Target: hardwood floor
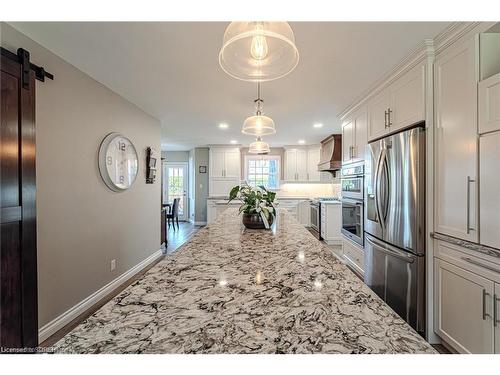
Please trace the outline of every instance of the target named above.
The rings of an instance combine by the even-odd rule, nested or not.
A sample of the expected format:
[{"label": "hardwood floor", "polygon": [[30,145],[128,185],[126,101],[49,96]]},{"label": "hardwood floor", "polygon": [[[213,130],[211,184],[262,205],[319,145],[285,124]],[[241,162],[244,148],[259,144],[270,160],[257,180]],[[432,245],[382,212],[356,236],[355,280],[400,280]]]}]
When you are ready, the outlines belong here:
[{"label": "hardwood floor", "polygon": [[176,225],[174,230],[172,224],[168,229],[168,237],[167,255],[177,250],[181,246],[188,241],[190,237],[196,233],[201,227],[188,222],[179,222],[179,230]]},{"label": "hardwood floor", "polygon": [[179,228],[174,231],[171,224],[168,233],[168,245],[166,251],[166,255],[161,257],[143,270],[132,277],[114,291],[87,310],[39,345],[42,347],[49,347],[53,345],[68,333],[112,299],[129,286],[142,277],[150,269],[170,254],[171,254],[177,250],[193,236],[201,227],[188,222],[179,222]]}]

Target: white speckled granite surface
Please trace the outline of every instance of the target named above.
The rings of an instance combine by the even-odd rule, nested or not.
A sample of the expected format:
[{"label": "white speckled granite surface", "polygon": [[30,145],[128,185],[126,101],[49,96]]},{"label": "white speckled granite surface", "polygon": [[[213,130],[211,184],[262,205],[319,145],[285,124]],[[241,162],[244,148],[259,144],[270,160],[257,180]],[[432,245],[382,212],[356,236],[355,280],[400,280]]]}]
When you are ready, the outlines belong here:
[{"label": "white speckled granite surface", "polygon": [[55,345],[56,352],[65,353],[435,353],[434,349],[385,304],[344,265],[337,261],[330,249],[318,241],[302,226],[284,212],[280,212],[273,231],[245,230],[235,209],[230,209],[221,218],[207,228],[202,229],[179,250],[156,265],[142,278],[130,286],[76,328]]}]

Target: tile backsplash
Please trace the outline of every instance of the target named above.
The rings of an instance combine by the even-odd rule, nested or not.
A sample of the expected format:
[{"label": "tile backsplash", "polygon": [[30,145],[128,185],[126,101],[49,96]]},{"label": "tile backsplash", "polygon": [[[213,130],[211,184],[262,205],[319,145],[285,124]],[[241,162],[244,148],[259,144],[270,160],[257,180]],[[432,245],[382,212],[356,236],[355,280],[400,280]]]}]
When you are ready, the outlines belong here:
[{"label": "tile backsplash", "polygon": [[320,197],[329,197],[333,196],[336,197],[340,196],[341,190],[341,185],[338,183],[312,184],[310,183],[285,183],[280,186],[279,192],[278,190],[277,195],[279,197],[305,197],[309,198]]}]

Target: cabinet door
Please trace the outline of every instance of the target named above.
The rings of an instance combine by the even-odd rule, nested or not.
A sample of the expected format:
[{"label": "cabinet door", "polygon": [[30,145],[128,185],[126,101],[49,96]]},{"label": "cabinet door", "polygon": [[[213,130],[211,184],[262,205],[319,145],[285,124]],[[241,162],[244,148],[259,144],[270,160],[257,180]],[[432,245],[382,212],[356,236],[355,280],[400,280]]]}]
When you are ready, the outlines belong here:
[{"label": "cabinet door", "polygon": [[479,133],[483,133],[493,131],[500,130],[500,73],[484,80],[479,83]]},{"label": "cabinet door", "polygon": [[239,149],[226,149],[224,155],[225,174],[224,177],[229,178],[240,180],[241,176],[241,170],[240,153]]},{"label": "cabinet door", "polygon": [[436,122],[435,145],[435,231],[463,239],[476,242],[478,238],[476,224],[477,218],[477,84],[476,47],[475,38],[455,47],[451,47],[438,56],[435,62],[435,110]]},{"label": "cabinet door", "polygon": [[320,173],[318,170],[318,166],[320,159],[320,149],[318,148],[313,148],[315,149],[310,149],[309,148],[307,157],[308,167],[308,180],[314,182],[319,182],[320,180]]},{"label": "cabinet door", "polygon": [[211,149],[210,152],[210,176],[213,178],[220,178],[224,177],[224,150],[222,149]]},{"label": "cabinet door", "polygon": [[494,324],[495,344],[495,354],[500,354],[500,284],[496,283],[495,284],[495,290],[494,299],[493,303],[495,304],[495,309],[496,313],[494,317],[496,320],[496,324]]},{"label": "cabinet door", "polygon": [[500,248],[500,195],[499,191],[500,181],[499,169],[500,155],[500,132],[485,134],[480,137],[480,196],[480,242],[491,247]]},{"label": "cabinet door", "polygon": [[459,352],[464,353],[493,353],[494,345],[492,313],[492,299],[494,287],[493,282],[466,270],[439,259],[435,257],[435,321],[436,333]]},{"label": "cabinet door", "polygon": [[296,151],[297,179],[300,181],[307,181],[308,179],[308,169],[307,150],[303,149],[299,149],[297,150]]},{"label": "cabinet door", "polygon": [[382,136],[388,132],[387,127],[387,120],[386,111],[390,108],[391,98],[390,93],[388,89],[385,89],[374,97],[371,102],[369,108],[368,138],[369,141]]},{"label": "cabinet door", "polygon": [[354,136],[353,161],[360,161],[364,160],[365,156],[365,147],[367,143],[367,128],[368,118],[366,109],[363,109],[355,114],[353,121],[354,123]]},{"label": "cabinet door", "polygon": [[389,129],[391,132],[425,120],[425,65],[419,65],[410,70],[400,78],[390,87],[391,93],[391,113],[389,119]]},{"label": "cabinet door", "polygon": [[297,155],[296,150],[292,149],[288,150],[285,150],[284,157],[284,180],[289,181],[295,181],[297,178],[296,172],[297,170],[297,161],[296,159]]},{"label": "cabinet door", "polygon": [[342,162],[347,163],[351,162],[352,152],[352,148],[354,145],[354,125],[353,121],[349,120],[344,122],[342,126]]}]

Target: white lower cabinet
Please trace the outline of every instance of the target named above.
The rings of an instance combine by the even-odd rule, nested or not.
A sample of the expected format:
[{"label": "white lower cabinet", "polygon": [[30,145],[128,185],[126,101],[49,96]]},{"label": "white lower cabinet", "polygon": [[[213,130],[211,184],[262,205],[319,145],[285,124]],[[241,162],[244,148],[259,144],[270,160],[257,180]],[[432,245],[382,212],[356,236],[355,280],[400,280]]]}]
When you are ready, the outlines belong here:
[{"label": "white lower cabinet", "polygon": [[321,236],[326,243],[330,245],[342,245],[341,228],[341,204],[321,203],[321,213],[320,224]]},{"label": "white lower cabinet", "polygon": [[350,240],[342,236],[343,257],[348,266],[352,269],[357,273],[362,276],[364,275],[364,251],[362,247],[354,243]]},{"label": "white lower cabinet", "polygon": [[207,199],[207,225],[213,223],[217,218],[220,214],[230,207],[238,207],[241,203],[238,201],[234,201],[228,204],[227,200],[215,199]]},{"label": "white lower cabinet", "polygon": [[461,353],[500,353],[500,318],[499,314],[500,282],[500,265],[485,259],[485,256],[477,257],[469,250],[437,240],[436,250],[436,258],[434,258],[434,318],[435,332],[450,346]]}]

